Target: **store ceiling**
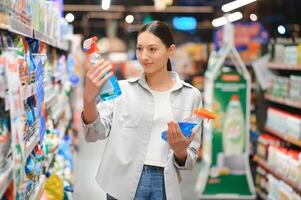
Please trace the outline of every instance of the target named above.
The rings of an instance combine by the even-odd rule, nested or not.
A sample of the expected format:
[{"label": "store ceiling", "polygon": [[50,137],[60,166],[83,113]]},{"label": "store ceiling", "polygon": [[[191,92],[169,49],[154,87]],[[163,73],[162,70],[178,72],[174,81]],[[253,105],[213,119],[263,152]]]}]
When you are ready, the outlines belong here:
[{"label": "store ceiling", "polygon": [[[164,13],[142,12],[137,6],[147,5],[151,8],[154,4],[153,0],[111,0],[112,5],[121,5],[125,9],[122,13],[114,12],[108,12],[104,13],[99,6],[99,10],[95,5],[100,5],[102,0],[64,0],[65,7],[65,12],[72,12],[75,16],[75,20],[73,24],[75,28],[75,32],[85,32],[89,35],[96,31],[104,33],[106,25],[103,19],[113,16],[119,19],[119,24],[124,24],[124,18],[126,14],[132,14],[127,11],[134,11],[135,19],[135,23],[142,24],[143,20],[145,16],[150,16],[154,19],[168,21],[170,22],[173,16],[185,16],[190,15],[195,16],[197,20],[200,24],[199,29],[205,29],[212,30],[210,22],[215,18],[224,15],[220,8],[224,4],[232,0],[173,0],[173,6],[192,6],[196,9],[204,6],[213,8],[211,12],[174,13]],[[277,37],[277,26],[281,24],[287,26],[288,30],[287,36],[291,36],[293,34],[300,36],[301,22],[301,12],[299,11],[301,7],[301,0],[259,0],[237,10],[242,12],[244,16],[243,21],[249,21],[249,14],[256,13],[259,20],[270,33],[272,37]],[[86,25],[84,20],[88,13],[92,14],[87,10],[83,10],[89,5],[93,5],[93,13],[98,12],[98,16],[91,20],[89,20],[89,27]],[[68,9],[66,9],[71,4],[77,7],[76,11]]]}]

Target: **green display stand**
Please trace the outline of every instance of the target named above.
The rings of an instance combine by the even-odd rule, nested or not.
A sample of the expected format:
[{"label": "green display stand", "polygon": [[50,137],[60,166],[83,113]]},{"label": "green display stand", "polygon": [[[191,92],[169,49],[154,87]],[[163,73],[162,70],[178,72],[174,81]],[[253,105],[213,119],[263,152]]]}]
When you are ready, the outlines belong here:
[{"label": "green display stand", "polygon": [[196,188],[199,193],[199,199],[256,199],[255,190],[250,171],[248,151],[249,141],[250,89],[250,76],[246,68],[233,44],[233,24],[227,24],[224,31],[224,44],[219,52],[211,54],[205,80],[204,103],[205,108],[215,113],[217,117],[213,122],[204,124],[204,131],[202,148],[203,156],[200,169],[200,174],[198,179]]}]

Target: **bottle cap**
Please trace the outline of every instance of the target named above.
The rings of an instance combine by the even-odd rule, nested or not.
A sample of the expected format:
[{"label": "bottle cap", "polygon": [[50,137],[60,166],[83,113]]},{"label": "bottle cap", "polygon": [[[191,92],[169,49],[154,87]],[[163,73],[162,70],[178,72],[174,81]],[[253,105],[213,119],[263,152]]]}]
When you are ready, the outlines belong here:
[{"label": "bottle cap", "polygon": [[232,100],[236,101],[239,100],[239,96],[237,95],[232,95],[231,100]]}]

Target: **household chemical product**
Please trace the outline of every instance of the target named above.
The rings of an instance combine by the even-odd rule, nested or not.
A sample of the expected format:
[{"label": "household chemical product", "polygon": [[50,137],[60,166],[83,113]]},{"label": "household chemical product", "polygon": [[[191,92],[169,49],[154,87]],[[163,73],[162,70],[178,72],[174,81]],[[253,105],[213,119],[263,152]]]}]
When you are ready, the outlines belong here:
[{"label": "household chemical product", "polygon": [[[194,129],[194,131],[198,131],[202,123],[202,119],[206,119],[210,120],[211,119],[215,119],[216,117],[214,114],[205,109],[201,108],[194,109],[193,116],[189,119],[184,121],[178,122],[180,128],[182,133],[185,137],[190,137],[192,132],[192,129]],[[163,131],[161,134],[161,138],[166,141],[167,141],[167,131]]]},{"label": "household chemical product", "polygon": [[[103,86],[101,89],[99,96],[102,101],[110,100],[115,98],[121,95],[121,90],[119,86],[118,82],[115,76],[113,74],[109,79]],[[90,60],[92,65],[94,65],[100,60],[101,56],[97,47],[96,46],[97,37],[91,37],[93,38],[86,39],[83,44],[84,51],[88,54],[90,55]],[[109,74],[107,73],[105,76],[106,76]]]},{"label": "household chemical product", "polygon": [[226,110],[225,120],[223,126],[223,148],[226,155],[239,155],[243,153],[244,149],[244,132],[245,134],[244,125],[244,117],[242,109],[242,106],[237,95],[233,95],[230,100]]}]

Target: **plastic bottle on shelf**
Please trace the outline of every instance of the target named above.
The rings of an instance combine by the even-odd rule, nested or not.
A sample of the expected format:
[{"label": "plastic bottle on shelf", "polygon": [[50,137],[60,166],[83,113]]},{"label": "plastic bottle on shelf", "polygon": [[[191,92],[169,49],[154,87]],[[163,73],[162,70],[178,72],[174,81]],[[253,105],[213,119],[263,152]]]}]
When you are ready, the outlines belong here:
[{"label": "plastic bottle on shelf", "polygon": [[[115,98],[121,95],[121,90],[117,80],[115,76],[113,74],[103,86],[101,89],[99,96],[99,98],[103,101],[110,100]],[[83,48],[86,53],[90,55],[90,61],[92,65],[94,65],[100,60],[101,56],[97,47],[96,46],[97,37],[93,37],[85,40],[83,44]],[[105,76],[106,76],[109,74],[107,73]]]}]

